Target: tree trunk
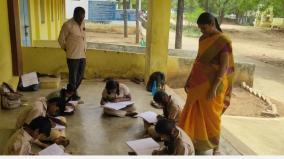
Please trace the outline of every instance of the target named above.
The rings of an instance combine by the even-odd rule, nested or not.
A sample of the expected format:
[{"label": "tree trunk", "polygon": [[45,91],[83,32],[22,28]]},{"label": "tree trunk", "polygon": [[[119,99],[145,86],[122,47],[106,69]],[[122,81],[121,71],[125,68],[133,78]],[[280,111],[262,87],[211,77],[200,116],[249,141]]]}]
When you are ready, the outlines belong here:
[{"label": "tree trunk", "polygon": [[123,0],[123,4],[124,18],[124,37],[127,38],[128,36],[128,28],[127,23],[128,19],[127,10],[127,0]]},{"label": "tree trunk", "polygon": [[223,21],[225,12],[224,8],[222,8],[219,13],[219,24],[221,25]]},{"label": "tree trunk", "polygon": [[177,16],[176,29],[176,34],[175,45],[175,49],[181,49],[182,47],[182,40],[183,24],[183,20],[184,4],[184,0],[178,0]]},{"label": "tree trunk", "polygon": [[209,12],[209,0],[205,0],[205,11],[208,12]]},{"label": "tree trunk", "polygon": [[139,27],[139,19],[140,17],[139,10],[141,7],[141,0],[136,0],[136,43],[139,43],[139,34],[140,32]]}]

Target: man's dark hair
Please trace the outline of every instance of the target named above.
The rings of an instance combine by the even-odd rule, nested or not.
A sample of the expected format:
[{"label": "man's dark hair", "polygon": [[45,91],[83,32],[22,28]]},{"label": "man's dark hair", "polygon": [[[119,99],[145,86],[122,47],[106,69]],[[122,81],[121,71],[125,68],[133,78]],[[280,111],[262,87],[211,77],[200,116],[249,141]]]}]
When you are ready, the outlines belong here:
[{"label": "man's dark hair", "polygon": [[51,124],[50,120],[46,117],[45,117],[39,116],[41,117],[38,117],[32,120],[30,124],[28,124],[28,127],[33,130],[34,130],[38,129],[39,131],[39,133],[43,133],[44,134],[48,137],[50,135],[51,129]]},{"label": "man's dark hair", "polygon": [[175,122],[175,121],[167,119],[164,118],[164,119],[159,120],[155,126],[155,131],[160,134],[171,135],[171,133],[173,129],[174,128],[176,127]]},{"label": "man's dark hair", "polygon": [[106,86],[105,87],[108,93],[109,94],[110,94],[110,90],[112,90],[116,89],[117,90],[116,93],[117,94],[119,95],[119,83],[116,81],[112,79],[111,79],[106,82]]},{"label": "man's dark hair", "polygon": [[153,98],[155,102],[159,104],[162,103],[163,98],[168,96],[169,95],[165,92],[166,91],[160,90],[156,92]]},{"label": "man's dark hair", "polygon": [[81,7],[76,7],[74,10],[73,17],[76,17],[80,15],[85,14],[85,9]]}]

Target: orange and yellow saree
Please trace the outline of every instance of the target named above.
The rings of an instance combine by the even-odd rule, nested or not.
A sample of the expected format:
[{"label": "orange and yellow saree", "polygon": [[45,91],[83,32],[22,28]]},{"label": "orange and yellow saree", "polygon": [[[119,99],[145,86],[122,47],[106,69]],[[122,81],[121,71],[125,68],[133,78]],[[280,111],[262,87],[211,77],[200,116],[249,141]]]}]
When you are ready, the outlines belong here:
[{"label": "orange and yellow saree", "polygon": [[[221,33],[219,33],[199,41],[199,47],[198,54],[190,74],[187,85],[189,89],[185,106],[184,105],[183,111],[179,120],[179,126],[192,138],[196,151],[204,151],[215,148],[219,145],[221,122],[221,116],[230,103],[230,99],[232,88],[232,81],[234,70],[234,62],[232,52],[231,41],[225,36]],[[227,53],[229,56],[229,61],[225,75],[222,78],[217,90],[215,99],[210,100],[208,98],[208,93],[213,84],[217,77],[217,74],[220,69],[220,64],[217,62],[221,53]]]}]

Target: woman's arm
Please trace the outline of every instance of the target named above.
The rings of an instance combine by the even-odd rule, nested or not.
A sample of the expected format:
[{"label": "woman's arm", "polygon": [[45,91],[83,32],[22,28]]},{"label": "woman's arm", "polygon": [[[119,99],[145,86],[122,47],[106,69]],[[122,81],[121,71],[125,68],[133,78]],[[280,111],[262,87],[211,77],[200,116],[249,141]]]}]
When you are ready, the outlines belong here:
[{"label": "woman's arm", "polygon": [[210,90],[209,89],[208,99],[210,100],[216,97],[216,93],[217,89],[221,82],[223,77],[225,74],[227,70],[229,62],[229,53],[227,52],[222,52],[220,55],[220,69],[217,73],[216,77],[212,86]]}]

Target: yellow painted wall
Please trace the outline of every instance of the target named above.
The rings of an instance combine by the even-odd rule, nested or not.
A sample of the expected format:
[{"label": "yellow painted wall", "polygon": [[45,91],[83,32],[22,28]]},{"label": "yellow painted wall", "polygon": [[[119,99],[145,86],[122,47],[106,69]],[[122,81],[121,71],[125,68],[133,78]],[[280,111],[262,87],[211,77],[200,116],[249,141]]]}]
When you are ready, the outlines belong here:
[{"label": "yellow painted wall", "polygon": [[[145,61],[144,54],[128,53],[109,51],[98,50],[88,49],[87,52],[87,65],[85,77],[89,78],[98,77],[102,78],[107,77],[118,77],[122,78],[139,77],[143,78],[145,70]],[[52,74],[56,74],[59,72],[68,73],[67,68],[65,52],[58,48],[35,48],[31,47],[29,48],[22,48],[23,54],[23,58],[24,72],[39,71],[37,72]]]},{"label": "yellow painted wall", "polygon": [[10,42],[9,25],[8,15],[7,4],[7,0],[0,0],[0,14],[2,18],[1,17],[0,24],[0,36],[1,34],[0,43],[0,83],[5,82],[7,82],[13,85],[15,89],[15,85],[17,84],[17,77],[13,77],[12,72],[12,59]]},{"label": "yellow painted wall", "polygon": [[[108,77],[123,78],[127,78],[138,77],[143,78],[145,74],[145,54],[141,53],[133,53],[121,52],[87,49],[87,65],[85,75],[86,78],[103,78]],[[23,56],[24,73],[35,71],[42,73],[53,74],[59,74],[67,75],[68,71],[66,61],[65,52],[58,48],[22,48]],[[170,87],[175,88],[182,88],[188,76],[192,66],[194,59],[185,58],[183,57],[169,56],[168,59],[167,65],[165,69],[167,74],[167,83]],[[253,64],[241,63],[236,63],[236,69],[235,84],[237,85],[244,81],[252,86],[253,82],[253,78],[255,66]]]},{"label": "yellow painted wall", "polygon": [[[62,12],[64,12],[63,5],[63,0],[45,0],[44,4],[45,12],[45,23],[41,23],[41,15],[40,0],[29,0],[29,5],[31,29],[31,38],[32,46],[36,46],[34,41],[43,40],[57,40],[62,25],[65,19],[63,15],[66,15]],[[53,22],[52,19],[52,11],[53,13]],[[53,2],[53,9],[51,3]]]}]

